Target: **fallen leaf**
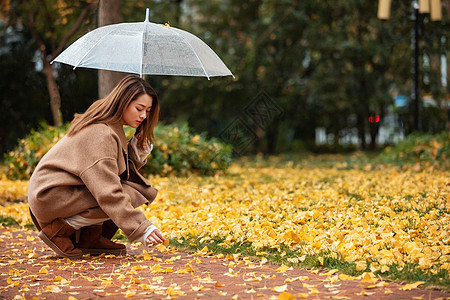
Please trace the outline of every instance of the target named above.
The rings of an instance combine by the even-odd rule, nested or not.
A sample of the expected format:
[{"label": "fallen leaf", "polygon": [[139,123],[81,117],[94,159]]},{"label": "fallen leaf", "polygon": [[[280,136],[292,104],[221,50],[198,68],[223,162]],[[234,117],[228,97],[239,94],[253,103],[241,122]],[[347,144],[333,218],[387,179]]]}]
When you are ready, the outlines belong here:
[{"label": "fallen leaf", "polygon": [[286,285],[278,286],[274,287],[272,290],[279,293],[286,291],[288,287],[287,284]]},{"label": "fallen leaf", "polygon": [[329,276],[333,275],[338,272],[338,269],[333,269],[325,273],[321,273],[318,275],[325,276]]},{"label": "fallen leaf", "polygon": [[287,292],[283,292],[278,296],[278,300],[294,300],[297,298],[292,294]]},{"label": "fallen leaf", "polygon": [[356,271],[361,271],[366,269],[367,267],[367,263],[364,261],[358,261],[360,262],[356,262]]},{"label": "fallen leaf", "polygon": [[364,273],[362,277],[361,282],[368,283],[375,283],[379,280],[378,279],[371,276],[371,273]]},{"label": "fallen leaf", "polygon": [[423,284],[426,282],[422,281],[417,281],[417,282],[409,284],[407,284],[400,288],[401,290],[405,290],[405,291],[414,289],[418,287],[418,286]]},{"label": "fallen leaf", "polygon": [[349,276],[345,274],[340,274],[339,277],[339,279],[344,280],[355,280],[359,279],[357,277]]},{"label": "fallen leaf", "polygon": [[293,268],[291,267],[285,266],[287,265],[282,264],[282,266],[276,269],[276,271],[281,272],[285,272],[289,270],[293,270]]}]

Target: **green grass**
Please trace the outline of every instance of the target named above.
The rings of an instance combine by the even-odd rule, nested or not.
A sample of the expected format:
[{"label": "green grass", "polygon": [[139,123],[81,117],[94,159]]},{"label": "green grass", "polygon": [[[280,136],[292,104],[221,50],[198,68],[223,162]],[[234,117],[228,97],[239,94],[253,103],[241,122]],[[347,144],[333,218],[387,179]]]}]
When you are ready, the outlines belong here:
[{"label": "green grass", "polygon": [[14,218],[7,216],[9,217],[6,217],[0,216],[0,224],[6,227],[15,226],[19,226],[19,224]]},{"label": "green grass", "polygon": [[[176,239],[170,239],[170,244],[181,251],[194,252],[201,250],[206,246],[211,254],[222,254],[226,255],[241,254],[242,257],[249,257],[256,261],[260,260],[264,257],[270,262],[280,265],[282,264],[293,267],[310,269],[314,268],[325,269],[336,269],[345,274],[352,276],[357,276],[370,271],[370,262],[367,260],[367,269],[357,272],[355,263],[345,261],[339,254],[330,252],[324,252],[314,255],[309,255],[304,253],[299,250],[293,250],[285,246],[280,246],[280,250],[268,248],[257,250],[268,254],[258,255],[256,250],[250,247],[250,243],[233,243],[226,246],[221,245],[225,239],[220,237],[215,237],[210,241],[204,242],[200,237],[190,236],[186,238]],[[386,272],[376,271],[374,274],[387,281],[408,282],[425,281],[424,286],[439,288],[440,289],[450,291],[450,282],[449,275],[447,270],[441,270],[435,274],[428,272],[423,272],[417,264],[407,264],[401,269],[397,264],[389,265],[390,270]],[[323,257],[323,264],[319,261]],[[302,256],[302,261],[298,259]]]}]

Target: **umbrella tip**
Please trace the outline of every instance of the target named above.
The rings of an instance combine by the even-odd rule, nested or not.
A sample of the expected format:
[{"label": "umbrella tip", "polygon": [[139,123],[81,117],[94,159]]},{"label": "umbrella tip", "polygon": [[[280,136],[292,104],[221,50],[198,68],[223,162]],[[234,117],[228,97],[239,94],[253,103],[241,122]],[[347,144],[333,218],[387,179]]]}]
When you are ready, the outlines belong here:
[{"label": "umbrella tip", "polygon": [[145,22],[149,22],[149,8],[146,8],[146,13]]}]

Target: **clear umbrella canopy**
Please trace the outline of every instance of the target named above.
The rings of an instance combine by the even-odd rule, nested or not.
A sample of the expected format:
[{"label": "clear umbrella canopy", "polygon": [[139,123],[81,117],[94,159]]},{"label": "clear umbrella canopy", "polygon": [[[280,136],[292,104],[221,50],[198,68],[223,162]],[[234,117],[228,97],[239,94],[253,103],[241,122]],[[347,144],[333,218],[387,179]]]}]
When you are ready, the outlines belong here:
[{"label": "clear umbrella canopy", "polygon": [[118,71],[143,75],[145,74],[164,75],[200,76],[209,78],[215,76],[234,76],[231,72],[211,48],[196,36],[186,31],[165,25],[148,22],[148,8],[145,22],[115,24],[101,27],[94,30],[81,37],[53,60],[55,61],[71,65],[75,68],[80,67]]}]

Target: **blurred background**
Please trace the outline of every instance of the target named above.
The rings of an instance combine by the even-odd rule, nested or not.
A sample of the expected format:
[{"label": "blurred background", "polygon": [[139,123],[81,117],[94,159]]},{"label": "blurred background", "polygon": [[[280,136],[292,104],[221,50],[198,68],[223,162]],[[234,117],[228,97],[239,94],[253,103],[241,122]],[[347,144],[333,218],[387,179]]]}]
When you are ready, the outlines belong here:
[{"label": "blurred background", "polygon": [[[337,152],[356,150],[374,150],[397,142],[413,132],[436,133],[449,130],[450,91],[449,86],[449,20],[450,0],[387,0],[371,1],[353,0],[339,1],[291,0],[211,0],[207,1],[191,0],[85,0],[0,0],[0,150],[2,154],[14,148],[18,140],[43,123],[60,126],[71,120],[75,112],[82,112],[95,100],[105,95],[123,74],[105,74],[96,70],[77,68],[50,62],[74,41],[96,27],[112,23],[145,21],[145,8],[150,8],[150,21],[170,25],[193,33],[209,45],[236,76],[210,79],[168,76],[145,76],[160,96],[162,123],[188,123],[191,129],[234,145],[242,153],[275,153],[300,151]],[[238,142],[233,132],[240,135]]]}]

